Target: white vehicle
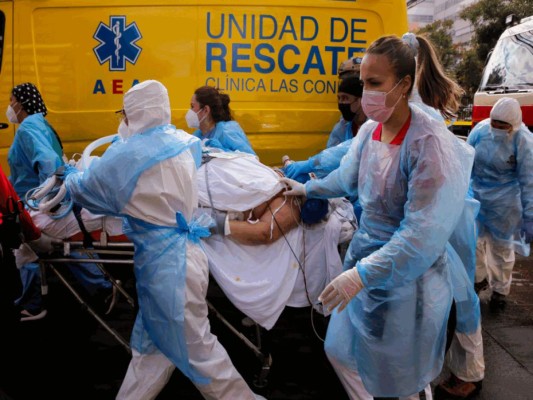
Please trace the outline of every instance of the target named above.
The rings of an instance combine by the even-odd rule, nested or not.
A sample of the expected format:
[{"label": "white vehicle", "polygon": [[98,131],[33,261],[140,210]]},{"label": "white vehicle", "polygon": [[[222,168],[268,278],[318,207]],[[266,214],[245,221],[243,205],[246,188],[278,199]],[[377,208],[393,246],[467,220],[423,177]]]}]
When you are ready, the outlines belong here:
[{"label": "white vehicle", "polygon": [[523,116],[523,121],[532,131],[533,125],[533,15],[522,19],[519,24],[512,25],[504,31],[490,54],[482,75],[480,86],[475,95],[472,116],[472,124],[474,125],[484,119],[489,118],[492,107],[501,97],[510,97],[515,98],[520,102]]}]

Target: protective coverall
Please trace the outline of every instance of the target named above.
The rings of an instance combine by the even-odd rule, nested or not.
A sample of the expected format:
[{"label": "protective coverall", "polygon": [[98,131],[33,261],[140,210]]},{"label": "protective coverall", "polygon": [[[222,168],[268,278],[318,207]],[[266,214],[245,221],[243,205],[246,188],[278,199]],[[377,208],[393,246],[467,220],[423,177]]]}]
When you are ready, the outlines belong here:
[{"label": "protective coverall", "polygon": [[201,130],[197,130],[192,134],[202,140],[202,141],[205,146],[219,148],[226,151],[241,151],[256,155],[246,135],[240,126],[237,121],[221,121],[216,123],[215,128],[205,136]]},{"label": "protective coverall", "polygon": [[166,88],[157,81],[145,81],[135,86],[124,95],[124,107],[131,136],[113,143],[100,159],[94,160],[84,173],[76,172],[68,174],[65,183],[73,199],[94,212],[124,217],[124,233],[133,241],[135,248],[134,260],[139,309],[131,337],[133,356],[117,399],[154,399],[170,378],[175,367],[179,368],[195,385],[206,399],[258,399],[234,367],[226,351],[210,331],[207,305],[205,299],[208,283],[208,268],[207,259],[199,244],[199,237],[209,236],[208,223],[192,220],[193,210],[197,206],[196,169],[201,161],[201,145],[198,139],[170,125],[170,107]]},{"label": "protective coverall", "polygon": [[495,105],[491,113],[491,119],[496,114],[504,114],[495,119],[511,123],[513,127],[511,134],[501,134],[491,128],[490,118],[477,124],[468,137],[467,142],[475,148],[475,159],[472,176],[472,186],[475,196],[482,204],[478,218],[480,234],[477,251],[476,283],[486,278],[492,291],[504,295],[509,295],[516,252],[525,256],[529,255],[529,245],[524,238],[523,233],[533,236],[533,135],[521,121],[521,113],[519,104],[515,103],[516,107],[506,108],[511,102],[506,101]]},{"label": "protective coverall", "polygon": [[[325,349],[334,367],[341,365],[337,372],[343,380],[354,381],[354,371],[359,374],[367,391],[377,397],[409,396],[428,388],[429,383],[440,373],[443,364],[446,324],[453,293],[452,273],[463,277],[463,286],[467,286],[466,272],[461,262],[450,260],[451,247],[448,242],[458,222],[468,187],[469,173],[473,157],[461,160],[456,150],[455,139],[443,124],[437,124],[417,107],[411,107],[411,121],[401,144],[387,144],[372,138],[378,124],[372,121],[363,125],[339,168],[322,180],[308,181],[305,186],[308,197],[358,196],[363,210],[359,230],[355,233],[346,256],[344,269],[357,268],[364,286],[361,292],[349,302],[346,311],[333,313],[327,333]],[[352,398],[357,398],[357,389],[344,385]]]},{"label": "protective coverall", "polygon": [[[10,179],[19,197],[23,200],[27,191],[37,187],[53,174],[58,167],[63,164],[63,152],[61,146],[53,129],[47,121],[42,113],[35,113],[27,116],[19,125],[13,143],[8,152],[8,161],[11,173]],[[19,302],[21,306],[32,313],[36,313],[41,309],[42,301],[40,290],[40,271],[38,263],[32,262],[24,265],[20,268],[20,272],[23,285],[23,293]],[[91,295],[104,294],[111,291],[112,286],[110,282],[106,280],[102,272],[93,264],[82,263],[71,269],[72,273],[78,281]],[[79,257],[78,253],[72,253],[72,257]]]},{"label": "protective coverall", "polygon": [[352,127],[352,121],[346,121],[341,117],[339,121],[336,123],[331,132],[327,142],[327,148],[333,147],[337,145],[353,138]]}]

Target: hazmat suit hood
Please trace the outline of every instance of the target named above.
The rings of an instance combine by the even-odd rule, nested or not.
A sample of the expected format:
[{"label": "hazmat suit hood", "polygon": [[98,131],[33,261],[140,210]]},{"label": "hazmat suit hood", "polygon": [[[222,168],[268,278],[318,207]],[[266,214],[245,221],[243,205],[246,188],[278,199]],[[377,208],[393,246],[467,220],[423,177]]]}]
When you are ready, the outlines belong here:
[{"label": "hazmat suit hood", "polygon": [[520,107],[520,103],[515,99],[507,97],[505,97],[498,100],[493,107],[490,113],[491,120],[496,120],[508,123],[512,126],[512,133],[516,132],[520,129],[522,122],[522,112]]},{"label": "hazmat suit hood", "polygon": [[170,106],[168,92],[164,85],[157,81],[153,80],[146,80],[132,87],[124,96],[124,109],[128,124],[128,136],[141,133],[157,126],[170,124]]}]

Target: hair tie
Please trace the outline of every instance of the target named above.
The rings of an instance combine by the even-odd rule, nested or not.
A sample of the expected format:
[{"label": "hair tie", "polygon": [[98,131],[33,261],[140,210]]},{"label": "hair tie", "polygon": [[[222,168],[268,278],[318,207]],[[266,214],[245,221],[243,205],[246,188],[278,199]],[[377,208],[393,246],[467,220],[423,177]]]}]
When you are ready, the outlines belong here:
[{"label": "hair tie", "polygon": [[419,43],[417,39],[416,35],[410,32],[407,32],[402,36],[402,40],[415,52],[415,56],[417,55],[419,47]]}]

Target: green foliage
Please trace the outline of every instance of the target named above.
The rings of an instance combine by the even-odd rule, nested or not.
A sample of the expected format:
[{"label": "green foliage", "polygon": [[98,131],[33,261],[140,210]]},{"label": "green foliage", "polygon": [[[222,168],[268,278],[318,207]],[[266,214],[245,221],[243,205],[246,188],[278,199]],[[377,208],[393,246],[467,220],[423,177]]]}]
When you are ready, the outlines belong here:
[{"label": "green foliage", "polygon": [[529,0],[480,0],[465,8],[460,14],[461,18],[470,21],[474,28],[474,32],[470,47],[462,51],[460,57],[461,61],[458,64],[455,70],[455,75],[458,81],[466,92],[468,96],[473,96],[480,82],[483,67],[489,53],[496,43],[499,37],[507,27],[505,22],[508,15],[513,14],[520,19],[521,18],[533,15],[533,1]]}]

